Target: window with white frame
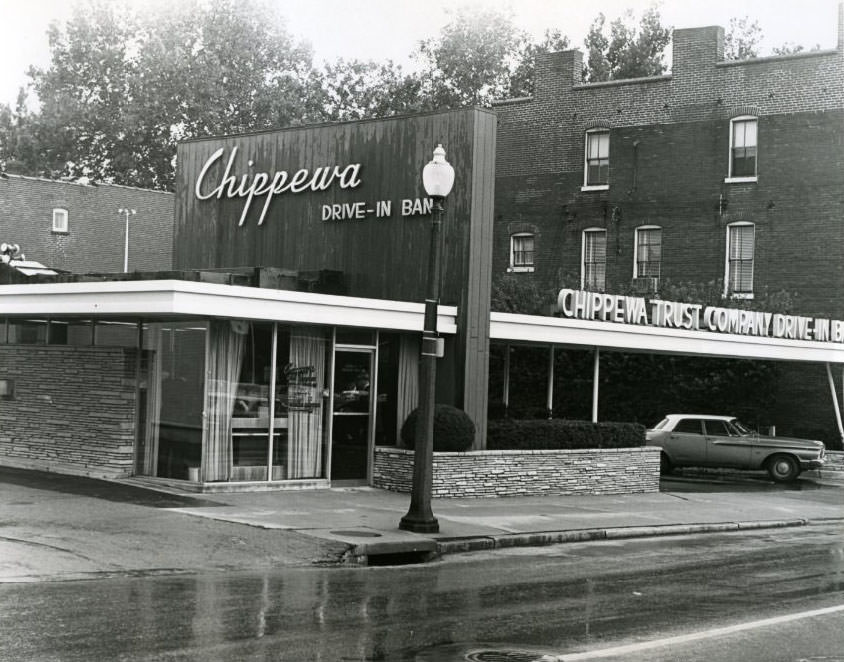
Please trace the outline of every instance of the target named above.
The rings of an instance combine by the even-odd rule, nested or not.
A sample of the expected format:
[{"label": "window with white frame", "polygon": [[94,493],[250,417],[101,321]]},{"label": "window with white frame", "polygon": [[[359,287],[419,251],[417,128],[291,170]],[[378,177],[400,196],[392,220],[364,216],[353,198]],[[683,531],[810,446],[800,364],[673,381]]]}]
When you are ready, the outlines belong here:
[{"label": "window with white frame", "polygon": [[661,272],[662,238],[662,228],[655,226],[642,226],[636,229],[634,252],[635,250],[634,278],[660,278]]},{"label": "window with white frame", "polygon": [[740,180],[755,180],[757,176],[757,135],[758,121],[756,117],[739,117],[731,120],[730,143],[730,158],[729,179]]},{"label": "window with white frame", "polygon": [[68,233],[68,210],[61,208],[54,208],[52,216],[52,231],[58,233]]},{"label": "window with white frame", "polygon": [[534,269],[534,258],[535,236],[531,233],[517,233],[510,236],[510,266],[509,271],[518,272],[532,272]]},{"label": "window with white frame", "polygon": [[595,129],[586,132],[584,180],[584,188],[595,188],[604,189],[609,187],[609,157],[610,133],[608,129]]},{"label": "window with white frame", "polygon": [[755,226],[751,223],[738,223],[727,226],[726,270],[725,277],[726,295],[731,296],[749,298],[753,296],[753,281],[755,242]]},{"label": "window with white frame", "polygon": [[604,291],[606,283],[606,230],[595,228],[584,230],[582,244],[582,255],[581,288],[590,291]]}]

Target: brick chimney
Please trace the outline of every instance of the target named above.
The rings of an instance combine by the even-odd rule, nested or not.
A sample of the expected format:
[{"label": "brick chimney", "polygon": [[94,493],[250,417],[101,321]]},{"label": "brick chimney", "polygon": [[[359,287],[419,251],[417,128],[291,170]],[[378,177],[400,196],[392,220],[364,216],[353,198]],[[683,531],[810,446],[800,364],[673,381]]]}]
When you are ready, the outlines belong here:
[{"label": "brick chimney", "polygon": [[724,61],[724,29],[719,26],[710,26],[684,29],[675,29],[673,33],[673,65],[672,70],[675,76],[679,75],[683,72],[699,70],[704,68],[712,67],[716,62]]},{"label": "brick chimney", "polygon": [[534,98],[540,100],[559,98],[564,95],[568,95],[572,86],[582,82],[583,59],[582,53],[579,49],[560,52],[540,54],[536,57],[535,67]]}]

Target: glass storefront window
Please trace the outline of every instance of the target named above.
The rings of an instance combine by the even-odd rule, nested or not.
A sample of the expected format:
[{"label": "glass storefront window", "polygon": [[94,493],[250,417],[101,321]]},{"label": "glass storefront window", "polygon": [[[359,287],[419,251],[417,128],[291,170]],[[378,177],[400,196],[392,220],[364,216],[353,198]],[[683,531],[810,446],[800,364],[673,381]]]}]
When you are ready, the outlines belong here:
[{"label": "glass storefront window", "polygon": [[8,328],[8,344],[46,344],[47,334],[47,320],[35,320],[29,319],[25,320],[9,319]]},{"label": "glass storefront window", "polygon": [[346,344],[351,345],[374,346],[375,340],[375,332],[371,330],[352,327],[337,327],[336,332],[336,343],[341,345]]},{"label": "glass storefront window", "polygon": [[325,477],[325,374],[329,341],[326,329],[305,326],[285,327],[269,323],[230,320],[211,322],[209,341],[209,384],[205,441],[206,463],[205,480],[260,481]]},{"label": "glass storefront window", "polygon": [[140,382],[140,424],[138,437],[137,468],[139,474],[166,478],[198,480],[202,457],[203,419],[203,400],[205,384],[205,363],[207,324],[203,322],[160,322],[144,324]]},{"label": "glass storefront window", "polygon": [[138,323],[125,321],[97,321],[94,330],[94,345],[101,346],[137,347],[138,343]]}]

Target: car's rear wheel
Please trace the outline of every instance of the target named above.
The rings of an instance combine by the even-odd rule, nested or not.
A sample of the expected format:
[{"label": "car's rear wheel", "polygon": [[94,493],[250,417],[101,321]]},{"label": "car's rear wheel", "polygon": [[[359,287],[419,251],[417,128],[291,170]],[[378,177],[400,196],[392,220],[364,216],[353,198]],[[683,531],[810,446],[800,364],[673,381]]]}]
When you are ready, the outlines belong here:
[{"label": "car's rear wheel", "polygon": [[795,480],[800,472],[800,468],[796,459],[790,455],[778,454],[771,457],[767,462],[767,470],[771,478],[777,482],[787,482]]},{"label": "car's rear wheel", "polygon": [[673,469],[673,467],[669,458],[665,452],[661,452],[660,459],[660,471],[661,475],[667,475],[671,473]]}]

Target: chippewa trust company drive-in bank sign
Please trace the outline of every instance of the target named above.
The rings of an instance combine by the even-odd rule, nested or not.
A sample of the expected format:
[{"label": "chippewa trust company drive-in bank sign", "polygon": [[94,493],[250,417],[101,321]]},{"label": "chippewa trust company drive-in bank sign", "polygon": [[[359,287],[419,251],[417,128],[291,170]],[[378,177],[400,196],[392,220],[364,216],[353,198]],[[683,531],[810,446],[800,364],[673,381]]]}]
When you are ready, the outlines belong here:
[{"label": "chippewa trust company drive-in bank sign", "polygon": [[694,331],[704,331],[749,336],[836,343],[844,343],[844,321],[739,309],[629,296],[616,295],[568,289],[561,289],[558,295],[557,306],[558,313],[565,318],[649,326]]}]

